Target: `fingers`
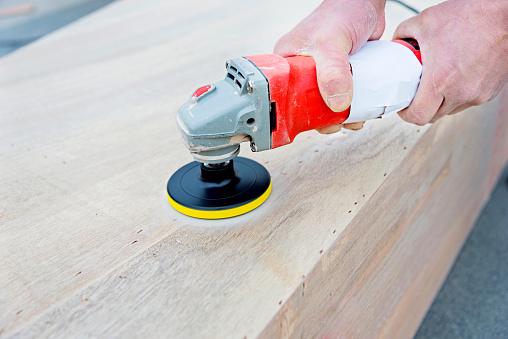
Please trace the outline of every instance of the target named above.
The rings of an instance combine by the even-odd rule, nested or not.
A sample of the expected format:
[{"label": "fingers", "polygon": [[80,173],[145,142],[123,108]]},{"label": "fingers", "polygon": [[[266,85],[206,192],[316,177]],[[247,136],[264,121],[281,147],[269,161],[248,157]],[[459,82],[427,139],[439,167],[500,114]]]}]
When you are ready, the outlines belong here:
[{"label": "fingers", "polygon": [[[399,112],[399,116],[407,122],[422,126],[438,119],[442,116],[435,116],[438,112],[442,113],[448,109],[453,109],[448,102],[444,102],[444,98],[433,81],[432,74],[429,70],[434,70],[433,66],[423,62],[424,66],[420,83],[416,94],[412,102],[409,107]],[[417,15],[401,23],[397,28],[394,34],[394,39],[413,38],[417,39],[420,23]],[[426,54],[423,52],[422,57]]]},{"label": "fingers", "polygon": [[353,130],[359,130],[363,128],[365,121],[361,122],[347,123],[342,126],[346,129]]},{"label": "fingers", "polygon": [[446,105],[444,104],[448,101],[447,100],[445,97],[444,103],[430,122],[433,123],[445,116],[448,115],[453,115],[473,106],[475,106],[473,104],[469,102],[465,104],[459,105],[457,106],[456,104],[452,105],[452,104]]},{"label": "fingers", "polygon": [[430,123],[434,123],[438,120],[447,115],[457,108],[457,105],[452,103],[451,101],[445,98],[442,103],[440,107],[436,113],[431,120]]},{"label": "fingers", "polygon": [[316,69],[318,86],[323,99],[330,109],[336,112],[340,112],[346,110],[351,104],[353,93],[353,81],[349,59],[349,52],[351,49],[351,39],[340,33],[335,32],[332,34],[322,34],[319,40],[315,42],[312,51],[301,44],[296,49],[292,36],[285,36],[279,40],[274,49],[274,53],[283,56],[312,54],[316,63]]},{"label": "fingers", "polygon": [[407,122],[421,126],[425,125],[431,121],[440,107],[444,99],[442,95],[434,91],[424,90],[426,89],[422,88],[417,90],[418,91],[413,101],[409,107],[403,110],[398,113],[401,118]]},{"label": "fingers", "polygon": [[446,114],[451,115],[452,115],[460,112],[464,110],[473,106],[471,103],[465,103],[467,104],[463,104],[457,107],[448,113]]},{"label": "fingers", "polygon": [[363,128],[365,122],[356,122],[354,123],[339,124],[335,125],[329,126],[322,128],[316,129],[319,133],[324,134],[332,134],[338,132],[343,128],[351,130],[359,130]]},{"label": "fingers", "polygon": [[295,38],[290,33],[279,40],[274,49],[274,53],[282,56],[301,55],[305,55],[312,54],[316,63],[316,69],[318,86],[323,99],[330,109],[336,112],[340,112],[346,110],[351,104],[353,93],[353,81],[349,59],[349,52],[351,49],[351,39],[340,33],[335,32],[332,34],[323,34],[313,47],[312,51],[299,41],[295,42]]},{"label": "fingers", "polygon": [[333,125],[322,128],[316,129],[319,133],[324,134],[332,134],[338,132],[342,129],[343,125],[341,124],[336,124],[338,125]]},{"label": "fingers", "polygon": [[313,56],[315,60],[318,86],[324,101],[329,106],[332,111],[339,112],[346,110],[351,104],[353,93],[353,80],[348,55],[351,48],[351,39],[342,34],[334,33],[334,36],[340,36],[339,40],[333,41],[320,40],[316,45],[313,52]]},{"label": "fingers", "polygon": [[[424,67],[419,87],[413,100],[409,107],[399,112],[400,117],[407,122],[422,126],[430,122],[439,110],[444,101],[444,97],[439,91],[432,78],[432,73],[425,72],[426,68]],[[432,69],[429,64],[428,68]]]},{"label": "fingers", "polygon": [[[423,60],[423,70],[420,83],[416,94],[412,102],[409,107],[399,112],[400,117],[407,122],[422,126],[430,122],[433,122],[445,115],[450,111],[456,107],[450,102],[445,102],[444,97],[440,92],[433,79],[433,74],[436,69],[432,64],[430,60]],[[394,39],[415,38],[418,42],[419,34],[421,32],[422,18],[422,13],[402,22],[397,28],[393,37]],[[422,52],[422,58],[427,56],[424,45],[420,41],[420,45]]]}]

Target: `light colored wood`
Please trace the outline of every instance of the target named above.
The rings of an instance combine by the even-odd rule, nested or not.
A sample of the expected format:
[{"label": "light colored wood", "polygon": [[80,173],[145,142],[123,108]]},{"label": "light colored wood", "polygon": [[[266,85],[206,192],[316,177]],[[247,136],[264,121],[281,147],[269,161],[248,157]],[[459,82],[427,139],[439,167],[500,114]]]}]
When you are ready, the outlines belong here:
[{"label": "light colored wood", "polygon": [[[254,212],[226,221],[203,221],[185,217],[172,210],[165,197],[165,184],[171,173],[191,159],[175,129],[174,113],[196,87],[224,76],[223,61],[234,56],[269,52],[277,39],[317,5],[317,1],[274,1],[236,2],[231,0],[174,2],[160,1],[121,1],[0,60],[0,224],[0,335],[39,336],[192,337],[246,337],[329,333],[405,335],[415,331],[488,193],[487,181],[498,101],[480,107],[477,116],[472,112],[448,118],[432,127],[417,127],[404,123],[396,116],[369,122],[361,132],[343,132],[325,137],[314,132],[303,133],[289,146],[256,155],[244,148],[241,154],[263,163],[272,174],[273,192],[267,202]],[[392,5],[388,9],[387,37],[410,12]],[[461,202],[467,192],[473,192],[465,216],[460,215]],[[456,201],[447,209],[440,196]],[[449,233],[437,226],[438,221],[449,226]],[[355,317],[368,320],[369,324],[353,322]],[[428,262],[418,255],[432,252]],[[436,229],[443,238],[434,244]],[[436,260],[436,253],[443,253],[443,261]],[[425,285],[424,294],[414,292]]]},{"label": "light colored wood", "polygon": [[400,166],[390,174],[389,178],[369,200],[287,302],[285,307],[264,331],[264,337],[272,337],[274,332],[283,337],[290,333],[293,337],[360,338],[382,337],[387,338],[408,338],[413,336],[438,290],[488,196],[487,184],[490,155],[485,148],[492,144],[497,105],[492,104],[489,108],[473,109],[459,116],[448,117],[431,128],[418,142]]},{"label": "light colored wood", "polygon": [[489,179],[489,189],[491,192],[498,181],[504,167],[508,161],[508,86],[506,86],[499,96],[500,104],[495,132],[491,167]]}]

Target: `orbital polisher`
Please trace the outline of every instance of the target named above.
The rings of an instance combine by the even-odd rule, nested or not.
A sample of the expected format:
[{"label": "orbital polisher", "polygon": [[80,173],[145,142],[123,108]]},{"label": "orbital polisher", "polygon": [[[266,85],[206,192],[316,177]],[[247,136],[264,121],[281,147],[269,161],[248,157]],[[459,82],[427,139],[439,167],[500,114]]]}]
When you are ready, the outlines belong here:
[{"label": "orbital polisher", "polygon": [[271,180],[269,172],[260,164],[247,158],[238,157],[241,142],[249,142],[252,152],[263,151],[290,144],[299,133],[336,124],[358,122],[381,117],[408,107],[416,93],[422,69],[420,51],[416,40],[408,39],[389,41],[370,41],[350,57],[354,88],[353,100],[350,108],[341,112],[333,112],[325,103],[318,88],[314,58],[306,56],[283,57],[271,54],[234,58],[226,61],[226,75],[223,80],[198,88],[178,111],[177,123],[185,144],[195,160],[177,170],[170,178],[167,187],[169,202],[179,212],[194,217],[208,219],[218,219],[236,216],[250,211],[261,205],[268,197],[271,191]]}]

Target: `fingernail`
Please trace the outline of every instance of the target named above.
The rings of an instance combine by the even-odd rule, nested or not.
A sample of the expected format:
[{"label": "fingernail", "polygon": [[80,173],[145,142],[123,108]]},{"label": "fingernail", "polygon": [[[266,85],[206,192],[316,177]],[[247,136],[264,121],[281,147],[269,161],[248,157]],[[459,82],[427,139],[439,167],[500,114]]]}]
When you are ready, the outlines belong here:
[{"label": "fingernail", "polygon": [[345,92],[347,93],[336,94],[328,97],[327,100],[327,104],[333,112],[340,112],[346,110],[351,104],[351,99],[350,92]]},{"label": "fingernail", "polygon": [[352,123],[344,124],[344,128],[351,130],[359,130],[363,128],[365,122],[364,121],[362,122],[356,122]]},{"label": "fingernail", "polygon": [[317,129],[318,132],[322,134],[332,134],[338,132],[342,129],[343,126],[340,124],[336,125],[334,125],[325,127],[323,128]]}]

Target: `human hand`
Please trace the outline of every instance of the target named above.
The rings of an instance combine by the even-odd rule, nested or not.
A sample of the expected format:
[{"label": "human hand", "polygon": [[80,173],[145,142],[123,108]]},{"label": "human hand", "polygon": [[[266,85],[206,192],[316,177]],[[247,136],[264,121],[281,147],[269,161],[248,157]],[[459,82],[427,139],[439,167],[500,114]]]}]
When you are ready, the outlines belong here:
[{"label": "human hand", "polygon": [[[285,57],[299,55],[312,56],[316,63],[317,81],[323,99],[333,111],[338,112],[346,110],[351,104],[353,93],[353,80],[348,56],[358,50],[366,41],[379,39],[384,31],[385,23],[384,10],[385,0],[324,0],[321,5],[278,41],[274,49],[274,53]],[[335,125],[317,130],[323,133],[333,133],[339,131],[343,125]],[[363,122],[358,123],[344,124],[344,128],[355,129],[362,128]]]},{"label": "human hand", "polygon": [[450,0],[424,10],[418,15],[401,23],[394,35],[394,39],[413,38],[418,41],[421,51],[423,68],[421,80],[417,93],[410,106],[398,113],[404,120],[419,125],[434,122],[448,114],[453,114],[475,105],[480,105],[494,98],[508,81],[508,0]]}]

